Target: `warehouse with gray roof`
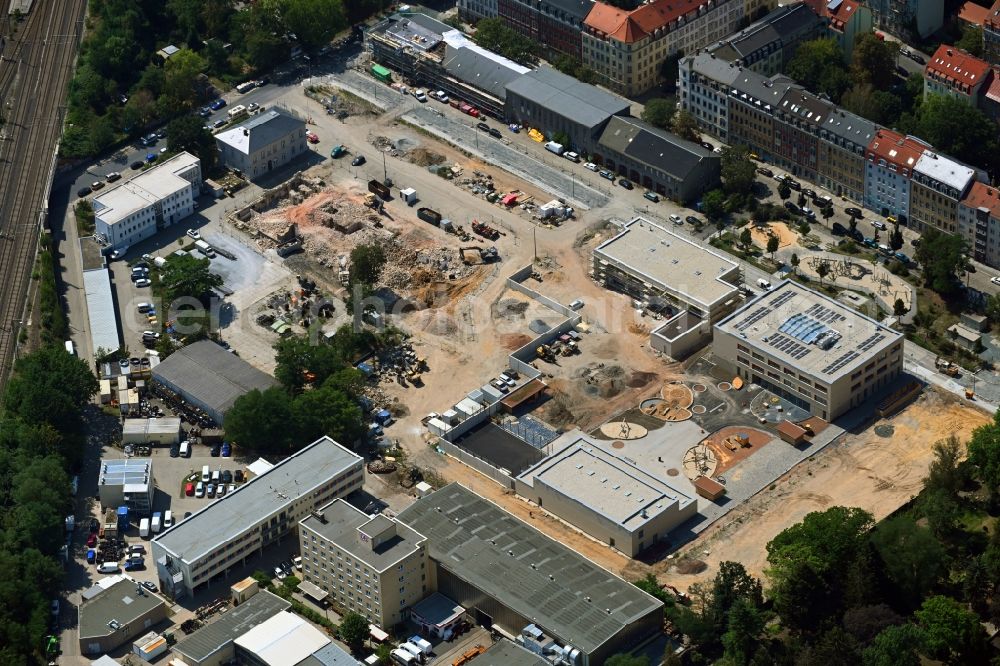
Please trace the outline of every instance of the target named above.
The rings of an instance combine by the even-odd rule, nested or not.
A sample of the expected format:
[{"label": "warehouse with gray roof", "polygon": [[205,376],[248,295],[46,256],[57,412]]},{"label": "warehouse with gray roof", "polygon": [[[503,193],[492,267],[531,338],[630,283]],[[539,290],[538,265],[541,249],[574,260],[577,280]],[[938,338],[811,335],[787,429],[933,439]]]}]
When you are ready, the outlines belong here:
[{"label": "warehouse with gray roof", "polygon": [[532,624],[571,652],[576,649],[581,666],[597,666],[616,653],[625,651],[662,630],[662,602],[530,526],[460,484],[452,483],[410,505],[398,515],[397,519],[428,538],[428,552],[436,568],[437,591],[464,606],[482,623],[495,625],[516,636]]},{"label": "warehouse with gray roof", "polygon": [[337,498],[346,496],[362,487],[363,479],[363,459],[328,437],[323,437],[280,462],[264,473],[204,507],[160,534],[152,542],[152,554],[162,588],[176,598],[188,594],[192,595],[217,580],[224,580],[227,571],[240,566],[294,530],[301,519]]},{"label": "warehouse with gray roof", "polygon": [[261,590],[214,621],[205,625],[182,639],[173,648],[173,652],[182,657],[188,666],[210,666],[227,663],[235,659],[235,640],[291,606],[289,602],[265,590]]},{"label": "warehouse with gray roof", "polygon": [[571,146],[579,152],[592,152],[602,131],[613,116],[628,116],[630,112],[630,101],[592,85],[583,83],[576,79],[550,68],[541,68],[525,74],[508,84],[505,108],[508,122],[519,122],[527,127],[536,128],[548,137],[561,133],[569,137]]},{"label": "warehouse with gray roof", "polygon": [[136,581],[128,576],[117,575],[101,579],[91,588],[82,593],[82,600],[78,608],[78,627],[80,652],[85,655],[99,655],[109,652],[135,638],[148,632],[151,628],[168,617],[168,608],[163,598],[146,590]]},{"label": "warehouse with gray roof", "polygon": [[613,116],[602,131],[594,151],[595,162],[647,189],[681,203],[693,201],[707,191],[719,187],[721,162],[719,156],[699,145],[634,118]]},{"label": "warehouse with gray roof", "polygon": [[185,400],[205,411],[217,424],[223,424],[225,414],[239,397],[255,389],[263,391],[278,384],[273,378],[212,341],[202,340],[177,350],[152,369],[152,380],[181,395]]}]

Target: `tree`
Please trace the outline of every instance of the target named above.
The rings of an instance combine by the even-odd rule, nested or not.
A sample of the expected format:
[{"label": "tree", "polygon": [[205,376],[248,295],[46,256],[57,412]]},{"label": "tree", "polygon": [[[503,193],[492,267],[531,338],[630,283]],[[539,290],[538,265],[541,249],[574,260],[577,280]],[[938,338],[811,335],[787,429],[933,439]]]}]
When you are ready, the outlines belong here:
[{"label": "tree", "polygon": [[649,666],[649,661],[647,656],[637,656],[619,653],[612,656],[605,661],[605,666]]},{"label": "tree", "polygon": [[393,649],[391,643],[382,643],[377,646],[375,653],[379,661],[379,666],[389,666],[393,663],[391,653]]},{"label": "tree", "polygon": [[961,515],[961,509],[951,493],[936,488],[927,490],[920,495],[918,502],[918,509],[922,512],[934,534],[941,538],[949,537],[956,528],[957,523]]},{"label": "tree", "polygon": [[862,652],[862,666],[919,666],[920,660],[916,653],[924,636],[920,629],[910,624],[887,627],[875,637],[871,645]]},{"label": "tree", "polygon": [[315,51],[330,42],[333,37],[347,26],[347,20],[340,0],[282,0],[281,16],[287,29],[295,34],[302,46],[309,51]]},{"label": "tree", "polygon": [[670,125],[670,129],[677,135],[683,139],[697,143],[702,141],[696,119],[689,111],[682,109],[677,109],[672,118]]},{"label": "tree", "polygon": [[823,261],[816,267],[816,271],[820,280],[821,285],[826,276],[830,273],[830,269],[828,263]]},{"label": "tree", "polygon": [[928,476],[924,480],[924,489],[940,489],[951,495],[956,495],[964,486],[967,480],[967,474],[961,464],[963,453],[963,444],[954,434],[945,439],[937,442],[933,446],[934,457],[929,468]]},{"label": "tree", "polygon": [[883,603],[879,604],[860,606],[848,609],[843,616],[842,625],[859,643],[867,645],[881,632],[888,627],[903,623],[903,618],[887,605]]},{"label": "tree", "polygon": [[996,293],[989,296],[986,303],[985,310],[986,315],[994,325],[1000,324],[1000,293]]},{"label": "tree", "polygon": [[983,49],[983,32],[981,26],[969,25],[964,25],[961,38],[955,42],[954,46],[967,52],[974,57],[982,57]]},{"label": "tree", "polygon": [[359,405],[353,398],[331,386],[324,386],[320,388],[305,392],[295,398],[292,404],[292,413],[297,433],[296,439],[301,442],[311,442],[325,435],[347,446],[351,446],[365,434],[364,416]]},{"label": "tree", "polygon": [[477,23],[473,39],[477,44],[523,65],[534,66],[538,61],[538,43],[523,36],[512,28],[502,18],[486,18]]},{"label": "tree", "polygon": [[834,212],[832,205],[828,204],[824,206],[821,210],[821,214],[824,220],[828,220],[833,216]]},{"label": "tree", "polygon": [[897,42],[879,39],[873,31],[860,34],[856,39],[851,58],[851,76],[856,84],[869,84],[878,90],[887,90],[894,84],[896,66],[899,50],[899,46]]},{"label": "tree", "polygon": [[902,298],[896,298],[893,304],[893,312],[894,316],[899,317],[903,316],[908,312],[908,308]]},{"label": "tree", "polygon": [[322,386],[328,378],[346,367],[346,351],[324,342],[316,344],[307,337],[292,336],[280,340],[274,344],[276,365],[274,376],[293,395],[302,391],[307,382],[307,373],[314,378],[310,381],[316,386]]},{"label": "tree", "polygon": [[654,574],[648,572],[645,577],[633,582],[634,585],[648,594],[662,601],[666,605],[673,605],[674,599],[659,583]]},{"label": "tree", "polygon": [[834,626],[826,631],[796,659],[795,666],[856,666],[860,660],[860,655],[858,643],[855,637],[840,627]]},{"label": "tree", "polygon": [[369,633],[369,624],[367,619],[363,616],[355,612],[348,612],[342,618],[338,628],[338,635],[355,653],[362,648]]},{"label": "tree", "polygon": [[352,284],[363,284],[370,287],[376,284],[386,263],[386,255],[382,246],[374,244],[359,244],[350,252],[350,278]]},{"label": "tree", "polygon": [[986,648],[986,636],[977,616],[963,605],[950,597],[934,596],[925,600],[920,609],[913,614],[922,629],[924,637],[923,643],[925,654],[934,659],[954,659],[963,664],[979,663]]},{"label": "tree", "polygon": [[745,249],[747,249],[751,246],[752,242],[752,235],[750,229],[745,227],[740,233],[739,240],[740,245]]},{"label": "tree", "polygon": [[920,105],[915,116],[915,125],[912,132],[934,146],[936,150],[983,169],[995,170],[1000,163],[1000,150],[995,123],[975,106],[957,98],[943,95],[930,95]]},{"label": "tree", "polygon": [[722,220],[725,214],[725,195],[721,189],[715,189],[706,193],[703,197],[701,207],[701,211],[710,221],[718,221]]},{"label": "tree", "polygon": [[904,110],[903,100],[897,95],[890,92],[875,89],[871,83],[860,83],[853,86],[842,95],[841,106],[856,114],[880,124],[894,124]]},{"label": "tree", "polygon": [[800,264],[800,259],[797,253],[793,253],[790,259],[790,264],[793,268],[793,273],[798,271],[796,270]]},{"label": "tree", "polygon": [[769,568],[767,572],[772,582],[771,595],[774,601],[774,608],[790,628],[811,628],[841,611],[848,579],[855,566],[867,552],[869,531],[874,523],[872,515],[861,509],[836,506],[821,512],[810,513],[802,521],[778,534],[767,546]]},{"label": "tree", "polygon": [[248,450],[263,453],[286,455],[292,451],[294,434],[294,429],[289,425],[293,423],[292,398],[280,387],[272,387],[262,391],[255,389],[237,398],[233,405],[225,415],[225,432],[230,441],[237,443]]},{"label": "tree", "polygon": [[857,218],[852,214],[849,219],[849,229],[852,235],[856,232],[857,228],[858,222]]},{"label": "tree", "polygon": [[924,268],[924,284],[942,295],[949,295],[957,289],[958,275],[963,272],[967,263],[965,242],[960,236],[945,233],[932,226],[922,234],[921,243],[916,252],[916,259]]},{"label": "tree", "polygon": [[974,467],[975,475],[982,484],[988,488],[993,496],[997,495],[1000,488],[1000,412],[997,412],[991,422],[978,427],[973,431],[968,444],[968,461]]},{"label": "tree", "polygon": [[764,618],[759,608],[747,599],[739,598],[734,603],[728,614],[728,625],[726,633],[722,637],[722,642],[725,649],[725,655],[730,662],[739,666],[747,666],[756,651],[761,634],[764,628]]},{"label": "tree", "polygon": [[642,120],[654,126],[664,129],[669,129],[676,112],[676,104],[673,100],[665,98],[653,98],[645,103],[641,116]]},{"label": "tree", "polygon": [[720,162],[721,178],[723,182],[724,192],[731,194],[750,194],[755,184],[756,168],[749,156],[749,149],[744,145],[723,147]]},{"label": "tree", "polygon": [[168,147],[171,152],[187,151],[198,157],[205,173],[213,173],[216,167],[218,151],[214,137],[204,126],[200,117],[192,115],[182,115],[170,122],[167,129]]},{"label": "tree", "polygon": [[779,196],[783,201],[789,199],[791,195],[791,188],[786,182],[782,181],[778,186],[778,192]]},{"label": "tree", "polygon": [[760,581],[749,574],[741,563],[730,561],[722,561],[713,582],[710,603],[706,612],[715,626],[717,634],[723,633],[727,628],[732,611],[738,602],[745,602],[757,610],[763,606],[763,589]]},{"label": "tree", "polygon": [[192,298],[200,300],[204,304],[204,299],[212,290],[222,286],[223,280],[220,276],[210,271],[210,261],[206,258],[200,258],[190,255],[172,256],[162,269],[160,276],[160,287],[165,301],[170,306],[176,301],[183,298]]},{"label": "tree", "polygon": [[947,570],[947,555],[944,548],[927,528],[918,526],[914,519],[904,514],[886,520],[873,531],[872,542],[882,559],[884,568],[899,594],[898,598],[910,607],[915,607],[924,596]]},{"label": "tree", "polygon": [[779,246],[779,241],[777,236],[772,234],[768,236],[766,250],[771,256],[772,262],[774,258],[774,253],[778,250]]},{"label": "tree", "polygon": [[845,68],[840,47],[834,39],[822,38],[801,43],[786,67],[786,74],[800,84],[812,91],[817,93],[824,92],[836,103],[851,83]]},{"label": "tree", "polygon": [[208,64],[206,60],[197,53],[189,49],[181,49],[167,60],[164,67],[164,94],[169,98],[171,106],[187,109],[191,108],[197,99],[197,89],[194,84],[198,76],[207,70]]},{"label": "tree", "polygon": [[899,224],[895,223],[893,231],[889,235],[889,245],[894,251],[898,251],[903,247],[904,241]]}]

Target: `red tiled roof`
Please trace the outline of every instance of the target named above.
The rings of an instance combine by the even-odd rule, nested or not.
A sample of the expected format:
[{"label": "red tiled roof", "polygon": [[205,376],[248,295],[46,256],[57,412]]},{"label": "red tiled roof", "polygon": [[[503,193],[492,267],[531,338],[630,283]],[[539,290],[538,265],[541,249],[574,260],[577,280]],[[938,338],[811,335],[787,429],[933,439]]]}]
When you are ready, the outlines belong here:
[{"label": "red tiled roof", "polygon": [[972,208],[985,208],[991,210],[991,216],[1000,218],[1000,191],[996,188],[977,181],[973,181],[972,185],[962,204]]},{"label": "red tiled roof", "polygon": [[584,21],[585,25],[612,38],[625,43],[633,43],[668,25],[682,16],[696,12],[705,0],[655,0],[630,11],[623,10],[601,2],[595,2],[591,10]]},{"label": "red tiled roof", "polygon": [[925,74],[934,73],[948,81],[971,87],[980,84],[990,70],[990,64],[956,47],[942,44],[928,62],[925,69]]},{"label": "red tiled roof", "polygon": [[842,31],[847,22],[849,22],[857,12],[861,4],[850,0],[844,0],[832,11],[827,10],[826,14],[830,17],[831,26]]},{"label": "red tiled roof", "polygon": [[993,69],[989,77],[988,81],[980,91],[980,94],[997,103],[1000,103],[1000,69]]},{"label": "red tiled roof", "polygon": [[982,26],[989,14],[989,9],[980,5],[976,4],[971,0],[967,0],[961,7],[958,14],[959,19],[973,25]]},{"label": "red tiled roof", "polygon": [[984,25],[989,25],[991,28],[996,29],[1000,28],[1000,0],[997,0],[990,8],[984,21]]},{"label": "red tiled roof", "polygon": [[879,129],[870,143],[866,152],[878,159],[883,159],[889,164],[895,164],[897,169],[904,170],[902,175],[911,176],[913,168],[927,146],[913,139],[887,129]]}]

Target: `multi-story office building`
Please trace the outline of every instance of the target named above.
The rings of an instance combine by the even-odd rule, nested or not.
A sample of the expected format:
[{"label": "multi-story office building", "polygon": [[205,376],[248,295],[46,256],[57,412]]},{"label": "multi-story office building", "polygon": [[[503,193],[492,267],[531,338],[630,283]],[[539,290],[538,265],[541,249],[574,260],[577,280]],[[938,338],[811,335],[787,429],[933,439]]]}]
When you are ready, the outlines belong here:
[{"label": "multi-story office building", "polygon": [[1000,192],[997,188],[974,180],[965,197],[957,206],[958,232],[966,241],[972,255],[976,260],[995,267],[1000,266]]},{"label": "multi-story office building", "polygon": [[382,515],[369,516],[339,498],[300,521],[299,536],[304,580],[317,586],[328,595],[327,600],[340,611],[353,611],[366,617],[371,623],[387,628],[402,622],[406,609],[424,597],[429,589],[434,589],[426,547],[426,538],[410,528]]},{"label": "multi-story office building", "polygon": [[878,125],[866,119],[835,107],[828,115],[819,133],[818,184],[837,195],[846,197],[855,202],[863,203],[865,192],[865,152],[875,135]]},{"label": "multi-story office building", "polygon": [[192,214],[202,183],[201,160],[187,152],[183,152],[93,197],[92,201],[95,217],[96,235],[109,246],[116,249],[132,245],[152,236],[160,230],[177,222]]},{"label": "multi-story office building", "polygon": [[497,0],[497,15],[517,32],[541,45],[551,51],[580,59],[581,55],[581,35],[584,25],[584,21],[594,4],[593,0]]},{"label": "multi-story office building", "polygon": [[631,10],[625,10],[597,1],[586,18],[582,42],[582,62],[596,73],[600,84],[627,96],[638,95],[656,86],[661,81],[663,64],[670,56],[695,52],[701,48],[718,41],[736,30],[744,17],[743,0],[654,0]]},{"label": "multi-story office building", "polygon": [[752,25],[726,37],[708,47],[707,51],[724,60],[728,61],[765,76],[770,76],[780,73],[801,42],[818,37],[824,32],[826,24],[810,7],[800,2],[779,7]]},{"label": "multi-story office building", "polygon": [[701,129],[729,143],[729,111],[727,97],[731,89],[731,85],[741,73],[737,66],[706,53],[700,53],[695,56],[686,56],[679,61],[678,69],[677,93],[680,106],[689,112],[695,119]]},{"label": "multi-story office building", "polygon": [[921,232],[930,227],[936,228],[949,233],[958,232],[957,209],[959,203],[976,177],[976,171],[952,159],[929,150],[925,150],[915,164],[912,173],[910,188],[909,226]]},{"label": "multi-story office building", "polygon": [[266,175],[307,151],[305,122],[282,109],[271,109],[215,136],[219,152],[220,162],[230,168],[239,170],[251,179]]},{"label": "multi-story office building", "polygon": [[775,164],[810,181],[818,181],[819,155],[819,138],[820,132],[835,108],[833,104],[794,85],[789,89],[776,106],[773,156]]},{"label": "multi-story office building", "polygon": [[905,41],[915,41],[919,38],[924,38],[937,31],[943,26],[944,16],[944,0],[872,0],[869,4],[877,27]]},{"label": "multi-story office building", "polygon": [[844,304],[791,281],[785,281],[762,293],[716,325],[713,338],[713,350],[716,360],[746,381],[761,385],[825,420],[834,420],[848,410],[870,400],[890,385],[900,372],[903,362],[903,336]]},{"label": "multi-story office building", "polygon": [[924,71],[924,98],[931,94],[951,96],[965,101],[974,106],[978,105],[978,98],[984,84],[990,77],[991,71],[988,63],[956,47],[942,44],[926,64]]},{"label": "multi-story office building", "polygon": [[721,167],[719,156],[699,145],[630,117],[612,116],[593,151],[593,159],[619,175],[623,176],[647,189],[678,202],[688,203],[719,184]]},{"label": "multi-story office building", "polygon": [[267,547],[279,541],[297,527],[299,520],[335,499],[346,496],[362,487],[363,479],[363,458],[324,436],[223,497],[212,502],[159,535],[152,542],[152,556],[156,565],[161,588],[176,598],[187,594],[194,595],[214,580],[223,579],[230,569],[244,565],[247,559],[259,554]]},{"label": "multi-story office building", "polygon": [[887,129],[878,129],[866,150],[865,191],[864,205],[868,208],[885,215],[908,216],[910,203],[910,183],[916,163],[928,146],[913,137],[905,136]]}]

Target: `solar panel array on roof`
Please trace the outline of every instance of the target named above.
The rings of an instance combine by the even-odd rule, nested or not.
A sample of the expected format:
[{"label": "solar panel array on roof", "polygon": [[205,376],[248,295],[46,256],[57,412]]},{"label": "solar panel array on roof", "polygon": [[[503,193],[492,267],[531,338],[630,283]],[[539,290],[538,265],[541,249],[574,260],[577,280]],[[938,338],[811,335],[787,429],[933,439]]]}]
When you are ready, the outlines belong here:
[{"label": "solar panel array on roof", "polygon": [[881,333],[875,333],[861,343],[858,348],[861,352],[867,351],[876,345],[883,340],[886,336]]},{"label": "solar panel array on roof", "polygon": [[765,340],[771,347],[775,347],[776,349],[785,353],[797,360],[802,358],[810,353],[811,349],[779,333],[775,333]]},{"label": "solar panel array on roof", "polygon": [[819,321],[829,323],[833,323],[846,320],[846,316],[831,309],[821,304],[813,304],[804,314],[811,316]]},{"label": "solar panel array on roof", "polygon": [[758,321],[768,314],[772,309],[768,307],[760,307],[755,310],[742,321],[740,323],[736,324],[734,328],[739,331],[743,331],[744,330]]},{"label": "solar panel array on roof", "polygon": [[859,352],[852,350],[844,353],[833,362],[821,370],[825,374],[833,374],[852,361],[860,356]]},{"label": "solar panel array on roof", "polygon": [[792,291],[785,291],[781,293],[770,302],[770,306],[773,308],[779,307],[789,300],[795,297],[795,293]]}]

